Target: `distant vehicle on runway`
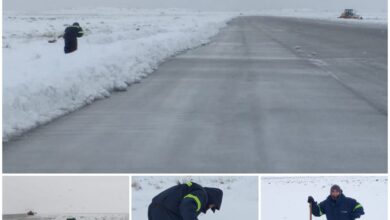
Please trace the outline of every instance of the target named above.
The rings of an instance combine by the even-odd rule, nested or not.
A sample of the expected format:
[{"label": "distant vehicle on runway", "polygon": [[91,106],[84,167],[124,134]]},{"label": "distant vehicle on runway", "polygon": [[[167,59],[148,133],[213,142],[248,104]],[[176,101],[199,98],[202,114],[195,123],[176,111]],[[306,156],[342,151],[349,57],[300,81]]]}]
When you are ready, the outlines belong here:
[{"label": "distant vehicle on runway", "polygon": [[363,18],[362,16],[358,15],[354,9],[345,9],[343,13],[339,16],[339,18],[350,19],[358,19],[362,20]]},{"label": "distant vehicle on runway", "polygon": [[36,215],[36,212],[34,212],[30,210],[30,211],[27,212],[27,216],[32,216]]}]

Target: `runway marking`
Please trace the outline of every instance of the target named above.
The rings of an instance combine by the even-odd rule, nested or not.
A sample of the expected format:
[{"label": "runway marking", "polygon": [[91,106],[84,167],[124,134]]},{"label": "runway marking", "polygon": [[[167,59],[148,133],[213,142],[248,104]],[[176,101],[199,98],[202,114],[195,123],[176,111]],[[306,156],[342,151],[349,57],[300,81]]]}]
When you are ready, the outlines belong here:
[{"label": "runway marking", "polygon": [[[359,99],[363,100],[365,102],[379,113],[385,116],[387,116],[387,108],[383,110],[383,107],[373,102],[352,87],[348,85],[345,81],[338,77],[334,72],[330,70],[328,66],[329,66],[327,62],[323,60],[327,59],[318,59],[310,57],[306,57],[304,52],[306,52],[300,48],[302,47],[296,48],[292,47],[277,39],[269,34],[269,32],[265,31],[266,30],[260,28],[256,25],[254,25],[255,28],[260,31],[266,36],[273,41],[279,44],[284,48],[291,52],[292,54],[296,55],[298,59],[308,62],[315,66],[319,68],[331,77],[342,86],[349,91]],[[333,58],[331,58],[327,60],[330,60]]]},{"label": "runway marking", "polygon": [[377,104],[373,102],[363,95],[354,89],[345,82],[332,71],[328,68],[328,64],[324,61],[319,59],[306,59],[314,65],[318,67],[326,73],[333,78],[341,85],[353,94],[358,98],[364,101],[369,105],[376,110],[381,114],[387,116],[387,109],[383,109],[382,107]]}]

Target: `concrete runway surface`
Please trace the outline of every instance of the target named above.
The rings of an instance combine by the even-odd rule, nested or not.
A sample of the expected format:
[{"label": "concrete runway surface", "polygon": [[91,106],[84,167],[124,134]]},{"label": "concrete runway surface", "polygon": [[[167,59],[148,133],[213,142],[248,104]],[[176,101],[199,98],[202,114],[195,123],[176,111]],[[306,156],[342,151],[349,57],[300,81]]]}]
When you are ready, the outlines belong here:
[{"label": "concrete runway surface", "polygon": [[190,173],[343,173],[387,173],[387,26],[351,24],[317,20],[252,16],[236,18],[206,45],[176,56],[163,63],[157,71],[139,84],[131,86],[127,92],[114,93],[109,99],[101,100],[34,130],[3,145],[3,168],[6,173]]}]

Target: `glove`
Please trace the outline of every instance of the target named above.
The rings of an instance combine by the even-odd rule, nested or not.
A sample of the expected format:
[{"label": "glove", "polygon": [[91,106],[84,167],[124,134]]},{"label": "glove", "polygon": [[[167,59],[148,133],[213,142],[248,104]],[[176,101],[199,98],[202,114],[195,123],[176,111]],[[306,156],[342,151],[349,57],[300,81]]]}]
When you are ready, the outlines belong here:
[{"label": "glove", "polygon": [[311,196],[309,196],[307,202],[311,204],[315,203],[315,201],[313,197]]}]

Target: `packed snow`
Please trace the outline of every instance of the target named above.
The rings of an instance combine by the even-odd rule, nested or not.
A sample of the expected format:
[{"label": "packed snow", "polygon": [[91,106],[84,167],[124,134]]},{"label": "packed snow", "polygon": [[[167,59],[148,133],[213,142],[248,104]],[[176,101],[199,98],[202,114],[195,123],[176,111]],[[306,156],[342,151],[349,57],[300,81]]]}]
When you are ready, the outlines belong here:
[{"label": "packed snow", "polygon": [[213,177],[209,176],[167,177],[160,177],[132,177],[132,220],[147,220],[147,209],[152,200],[152,198],[164,190],[177,184],[192,181],[197,183],[205,187],[217,187],[222,189],[224,193],[221,208],[221,210],[214,213],[209,210],[206,215],[202,213],[199,217],[199,220],[222,220],[233,219],[258,220],[258,177]]},{"label": "packed snow", "polygon": [[[110,96],[110,92],[126,90],[129,85],[138,82],[156,69],[159,64],[168,58],[185,50],[199,46],[208,42],[235,14],[231,13],[203,12],[173,9],[156,10],[100,8],[101,9],[80,9],[45,12],[34,14],[10,12],[3,12],[3,140],[7,141],[11,138],[39,125],[46,123],[55,118],[75,110],[96,100]],[[78,39],[79,49],[74,53],[66,55],[63,52],[63,40],[59,39],[54,43],[47,43],[62,34],[66,26],[73,24],[78,21],[86,33],[83,37]]]},{"label": "packed snow", "polygon": [[[338,184],[341,188],[346,196],[354,198],[364,206],[365,214],[359,219],[366,220],[372,220],[387,219],[387,210],[388,206],[387,199],[387,186],[388,182],[386,177],[365,177],[352,176],[348,177],[285,177],[281,178],[271,177],[263,177],[261,183],[261,195],[262,199],[261,206],[261,220],[286,220],[309,219],[309,206],[306,199],[311,195],[318,202],[324,201],[329,194],[330,188],[333,184]],[[313,220],[325,220],[326,216],[316,217],[313,216]]]}]

